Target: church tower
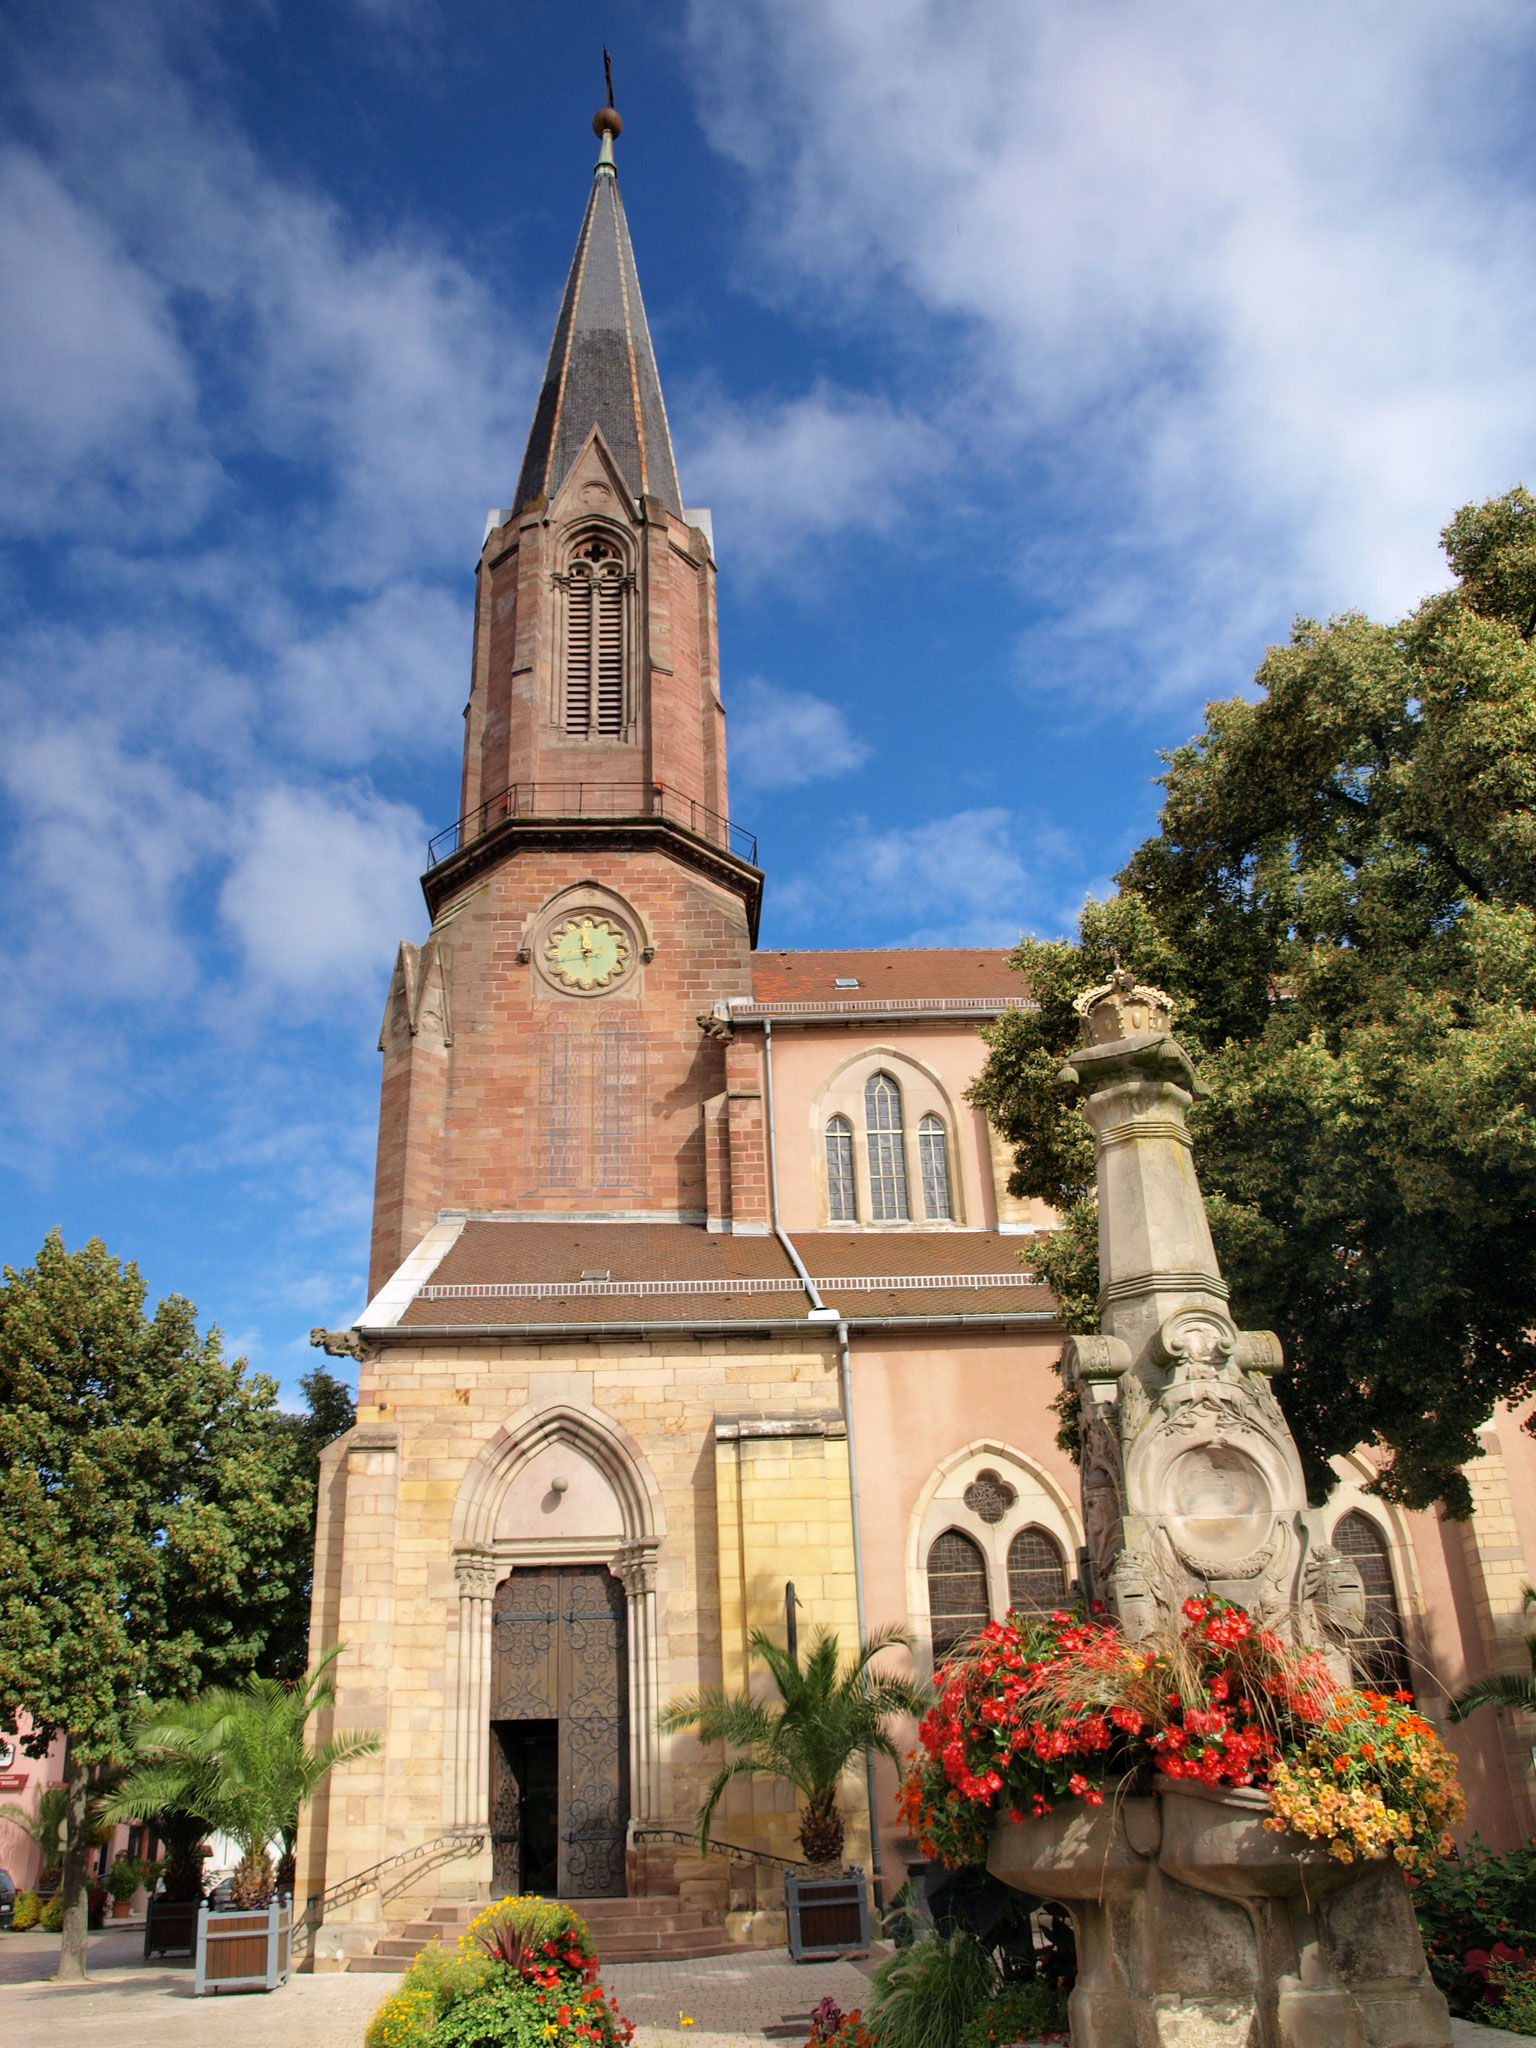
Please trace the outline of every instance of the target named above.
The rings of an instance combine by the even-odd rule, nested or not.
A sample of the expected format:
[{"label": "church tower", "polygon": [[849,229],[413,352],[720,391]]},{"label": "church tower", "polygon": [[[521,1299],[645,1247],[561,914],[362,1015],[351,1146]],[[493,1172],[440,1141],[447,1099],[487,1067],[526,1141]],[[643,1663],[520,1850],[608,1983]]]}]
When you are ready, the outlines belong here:
[{"label": "church tower", "polygon": [[699,1032],[695,1018],[722,997],[748,993],[762,886],[754,841],[729,823],[709,514],[685,511],[611,146],[622,125],[611,104],[594,117],[601,147],[511,508],[491,513],[478,567],[472,681],[466,713],[460,820],[437,839],[423,887],[434,924],[423,946],[401,945],[382,1029],[383,1075],[370,1291],[374,1291],[446,1210],[702,1222],[706,1209],[703,1105],[725,1089],[724,1046]]}]

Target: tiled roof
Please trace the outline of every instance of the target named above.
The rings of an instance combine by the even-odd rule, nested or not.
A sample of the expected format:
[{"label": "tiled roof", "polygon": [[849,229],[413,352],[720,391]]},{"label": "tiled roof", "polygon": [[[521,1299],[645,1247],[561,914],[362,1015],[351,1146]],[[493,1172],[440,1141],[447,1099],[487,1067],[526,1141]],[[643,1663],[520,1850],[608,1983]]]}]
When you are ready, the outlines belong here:
[{"label": "tiled roof", "polygon": [[[803,1286],[776,1238],[717,1235],[689,1225],[507,1222],[473,1218],[406,1308],[398,1327],[485,1327],[698,1322],[804,1323],[809,1304]],[[795,1241],[809,1272],[832,1283],[822,1287],[823,1297],[852,1318],[1050,1314],[1051,1297],[1027,1277],[1018,1240],[991,1233],[812,1233]]]},{"label": "tiled roof", "polygon": [[[753,956],[753,996],[758,1002],[884,998],[896,1002],[928,998],[1018,998],[1025,992],[1019,976],[1010,966],[1007,949],[914,948],[877,950],[759,952]],[[838,981],[857,981],[858,988],[838,988]]]}]

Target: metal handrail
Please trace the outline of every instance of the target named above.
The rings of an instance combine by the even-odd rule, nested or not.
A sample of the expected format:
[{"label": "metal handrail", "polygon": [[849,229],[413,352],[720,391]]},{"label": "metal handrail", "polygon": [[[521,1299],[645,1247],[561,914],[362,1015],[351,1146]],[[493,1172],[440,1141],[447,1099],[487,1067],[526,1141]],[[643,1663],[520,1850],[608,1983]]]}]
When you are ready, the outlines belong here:
[{"label": "metal handrail", "polygon": [[425,1860],[446,1861],[475,1853],[485,1845],[485,1830],[463,1830],[440,1835],[359,1872],[306,1899],[306,1919],[312,1919],[316,1914],[349,1903],[367,1891],[378,1888],[385,1873]]},{"label": "metal handrail", "polygon": [[552,781],[508,785],[433,837],[428,845],[428,867],[437,865],[510,818],[557,819],[576,817],[659,819],[680,826],[754,866],[757,862],[757,836],[699,802],[661,782],[621,782]]},{"label": "metal handrail", "polygon": [[[772,1853],[723,1842],[711,1837],[705,1845],[706,1853],[712,1853],[744,1861],[754,1861],[797,1871],[808,1868],[803,1859],[786,1858]],[[637,1843],[644,1841],[666,1841],[698,1848],[698,1835],[685,1831],[646,1825],[634,1827],[631,1832],[631,1839]]]}]

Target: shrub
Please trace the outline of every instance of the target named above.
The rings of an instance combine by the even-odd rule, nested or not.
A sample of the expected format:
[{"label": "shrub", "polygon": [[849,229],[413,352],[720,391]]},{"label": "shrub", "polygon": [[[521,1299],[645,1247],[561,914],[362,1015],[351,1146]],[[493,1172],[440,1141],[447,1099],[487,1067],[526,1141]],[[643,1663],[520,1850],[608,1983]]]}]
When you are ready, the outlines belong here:
[{"label": "shrub", "polygon": [[867,2024],[882,2048],[960,2048],[965,2030],[981,2017],[998,1993],[998,1971],[990,1953],[969,1933],[958,1931],[946,1936],[934,1934],[897,1953],[874,1970]]},{"label": "shrub", "polygon": [[21,1891],[16,1897],[12,1924],[14,1931],[29,1931],[38,1925],[42,1908],[42,1900],[35,1891]]},{"label": "shrub", "polygon": [[533,1895],[497,1900],[474,1919],[459,1944],[460,1956],[472,1959],[484,1956],[517,1971],[537,1966],[586,1980],[596,1975],[598,1960],[588,1927],[578,1914],[560,1902]]},{"label": "shrub", "polygon": [[396,1990],[379,2006],[366,2032],[366,2048],[439,2048],[624,2048],[633,2032],[595,1982],[598,1961],[588,1928],[578,1915],[556,1901],[527,1897],[497,1901],[476,1917],[450,1956],[434,1944],[419,1954]]},{"label": "shrub", "polygon": [[115,1859],[105,1876],[106,1887],[115,1903],[125,1903],[131,1899],[144,1881],[144,1866],[139,1860],[124,1857]]},{"label": "shrub", "polygon": [[1498,1995],[1498,2001],[1477,2008],[1477,2016],[1486,2025],[1524,2036],[1536,2033],[1536,1966],[1521,1962],[1498,1966],[1493,1973],[1493,1988]]},{"label": "shrub", "polygon": [[455,1999],[476,1990],[492,1967],[485,1958],[475,1961],[447,1954],[434,1942],[418,1954],[395,1990],[383,2001],[371,2019],[365,2034],[365,2048],[421,2048],[434,2028],[439,2016]]},{"label": "shrub", "polygon": [[1482,1955],[1492,1958],[1499,1945],[1536,1957],[1536,1843],[1499,1855],[1475,1837],[1456,1855],[1416,1882],[1413,1899],[1431,1973],[1457,2017],[1487,2019],[1492,2009],[1485,2001],[1488,1973],[1474,1959]]},{"label": "shrub", "polygon": [[1064,2033],[1067,2027],[1067,1993],[1061,1988],[1043,1980],[1005,1985],[984,2012],[966,2026],[960,2038],[960,2048],[1007,2048],[1007,2044],[1036,2041],[1054,2034]]},{"label": "shrub", "polygon": [[63,1912],[63,1892],[56,1892],[42,1904],[37,1925],[45,1932],[56,1933],[61,1932]]}]

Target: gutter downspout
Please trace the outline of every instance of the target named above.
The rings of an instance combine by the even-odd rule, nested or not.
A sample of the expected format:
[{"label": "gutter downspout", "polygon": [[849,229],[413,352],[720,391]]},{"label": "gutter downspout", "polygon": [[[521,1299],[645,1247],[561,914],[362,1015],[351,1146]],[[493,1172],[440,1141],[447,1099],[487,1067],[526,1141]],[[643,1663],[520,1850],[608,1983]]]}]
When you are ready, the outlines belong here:
[{"label": "gutter downspout", "polygon": [[[764,1017],[765,1077],[765,1102],[771,1215],[774,1233],[800,1277],[813,1305],[806,1320],[837,1323],[841,1401],[848,1449],[857,1628],[861,1650],[867,1638],[858,1476],[852,1400],[849,1322],[826,1305],[780,1219],[773,1085],[771,1019]],[[875,1798],[873,1753],[865,1752],[865,1774],[871,1845],[871,1872],[876,1916],[883,1915],[882,1866]]]},{"label": "gutter downspout", "polygon": [[[849,1323],[841,1317],[837,1325],[841,1397],[848,1449],[857,1623],[861,1649],[867,1640],[859,1486],[853,1407]],[[871,1834],[871,1870],[875,1912],[883,1927],[883,1895],[881,1854],[875,1790],[875,1765],[873,1751],[865,1751],[866,1792]]]}]

